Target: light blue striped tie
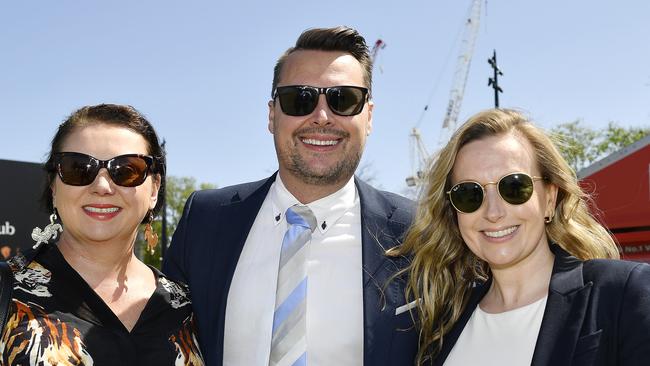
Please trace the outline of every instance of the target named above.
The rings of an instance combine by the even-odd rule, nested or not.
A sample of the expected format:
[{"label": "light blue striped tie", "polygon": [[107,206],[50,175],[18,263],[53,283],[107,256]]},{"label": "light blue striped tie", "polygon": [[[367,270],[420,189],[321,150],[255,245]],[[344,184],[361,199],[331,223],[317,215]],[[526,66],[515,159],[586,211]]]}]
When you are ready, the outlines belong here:
[{"label": "light blue striped tie", "polygon": [[312,231],[316,228],[316,219],[309,207],[296,205],[287,209],[286,216],[289,227],[283,239],[279,267],[275,309],[273,322],[271,352],[269,364],[273,366],[303,366],[307,364],[306,331],[306,309],[307,277],[306,264]]}]

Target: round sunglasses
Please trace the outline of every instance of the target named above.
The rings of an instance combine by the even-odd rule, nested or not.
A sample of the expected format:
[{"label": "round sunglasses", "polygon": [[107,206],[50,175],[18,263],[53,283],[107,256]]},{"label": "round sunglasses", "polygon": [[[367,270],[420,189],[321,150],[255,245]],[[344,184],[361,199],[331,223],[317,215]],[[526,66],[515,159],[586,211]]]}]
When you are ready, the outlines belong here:
[{"label": "round sunglasses", "polygon": [[320,94],[325,94],[327,103],[332,112],[341,116],[352,116],[361,113],[367,100],[368,88],[353,86],[337,86],[324,88],[302,85],[293,85],[291,86],[281,86],[276,88],[273,99],[278,98],[280,103],[281,108],[284,113],[291,116],[305,116],[311,114],[316,108]]},{"label": "round sunglasses", "polygon": [[83,186],[91,184],[95,179],[101,168],[106,168],[111,179],[116,185],[127,187],[133,187],[141,185],[146,179],[154,163],[154,158],[150,156],[139,154],[128,154],[117,156],[108,160],[101,160],[86,154],[75,152],[60,152],[53,155],[54,166],[62,182],[68,185],[77,186]]},{"label": "round sunglasses", "polygon": [[474,212],[480,208],[485,198],[485,186],[493,184],[497,186],[497,190],[502,199],[508,203],[514,205],[519,205],[528,201],[533,193],[535,180],[544,180],[544,177],[531,176],[525,173],[517,172],[508,174],[502,177],[496,182],[489,182],[482,185],[474,181],[463,181],[456,184],[447,192],[452,205],[458,212],[465,213],[470,213]]}]

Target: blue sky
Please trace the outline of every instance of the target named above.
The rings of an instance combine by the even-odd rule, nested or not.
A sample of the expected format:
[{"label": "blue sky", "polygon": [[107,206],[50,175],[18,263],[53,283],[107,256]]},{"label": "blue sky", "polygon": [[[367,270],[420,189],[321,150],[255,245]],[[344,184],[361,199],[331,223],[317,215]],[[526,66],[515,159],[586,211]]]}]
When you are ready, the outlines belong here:
[{"label": "blue sky", "polygon": [[[126,1],[97,2],[64,0],[4,2],[0,7],[0,159],[42,162],[57,125],[77,107],[105,102],[131,104],[145,114],[167,142],[169,173],[223,186],[263,178],[278,168],[271,136],[267,130],[267,109],[274,62],[305,28],[345,24],[359,29],[371,46],[379,37],[388,45],[378,56],[374,79],[374,128],[361,164],[369,164],[379,186],[398,193],[405,188],[404,179],[412,171],[408,133],[418,121],[425,143],[431,151],[437,144],[458,52],[458,39],[471,1],[339,1],[316,2]],[[486,84],[491,71],[486,61],[496,48],[500,67],[503,71],[501,106],[523,109],[544,128],[579,119],[598,129],[613,120],[624,126],[650,126],[650,2],[643,0],[614,2],[602,1],[490,1],[482,3],[481,24],[459,120],[493,104],[493,94]],[[426,104],[429,110],[419,119]]]}]

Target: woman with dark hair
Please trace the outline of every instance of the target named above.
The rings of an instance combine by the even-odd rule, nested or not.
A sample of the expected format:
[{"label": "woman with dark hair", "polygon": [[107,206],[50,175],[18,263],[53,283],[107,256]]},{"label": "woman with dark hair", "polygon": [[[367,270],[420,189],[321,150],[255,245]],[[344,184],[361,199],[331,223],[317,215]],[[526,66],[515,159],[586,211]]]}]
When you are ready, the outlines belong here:
[{"label": "woman with dark hair", "polygon": [[32,236],[36,243],[33,250],[12,258],[9,263],[14,275],[14,289],[6,326],[0,340],[0,365],[202,365],[187,287],[169,279],[155,268],[146,265],[134,255],[134,246],[140,225],[145,223],[145,237],[151,250],[156,244],[157,238],[151,228],[151,222],[161,207],[164,198],[165,156],[153,127],[138,111],[129,106],[103,104],[79,109],[60,125],[53,139],[46,166],[48,183],[42,196],[52,213],[49,224],[43,230],[35,228]]},{"label": "woman with dark hair", "polygon": [[644,365],[650,364],[650,265],[620,261],[617,247],[607,231],[589,213],[586,194],[579,187],[575,174],[562,157],[550,138],[519,113],[511,110],[493,109],[476,114],[457,130],[446,147],[442,149],[428,173],[427,184],[415,221],[403,245],[388,254],[410,256],[408,296],[417,308],[417,317],[421,331],[418,364],[449,365]]}]

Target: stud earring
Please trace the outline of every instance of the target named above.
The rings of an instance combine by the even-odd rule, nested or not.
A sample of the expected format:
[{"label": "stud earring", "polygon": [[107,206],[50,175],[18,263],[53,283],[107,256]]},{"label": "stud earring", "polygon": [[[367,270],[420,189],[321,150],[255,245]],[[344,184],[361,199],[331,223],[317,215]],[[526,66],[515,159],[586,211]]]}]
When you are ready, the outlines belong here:
[{"label": "stud earring", "polygon": [[149,213],[149,222],[146,224],[144,233],[145,239],[147,243],[147,249],[150,253],[152,255],[154,254],[156,245],[157,245],[158,241],[158,236],[156,232],[154,232],[151,223],[153,220],[153,213],[151,210]]},{"label": "stud earring", "polygon": [[547,216],[546,216],[544,220],[545,223],[548,224],[552,222],[553,218],[553,216],[549,216],[551,215]]},{"label": "stud earring", "polygon": [[33,249],[36,249],[42,244],[49,242],[50,239],[56,239],[58,233],[64,231],[61,225],[54,222],[57,218],[56,211],[54,211],[50,216],[50,224],[46,225],[44,229],[37,227],[34,228],[31,235],[32,239],[36,241],[36,243],[33,247]]}]

